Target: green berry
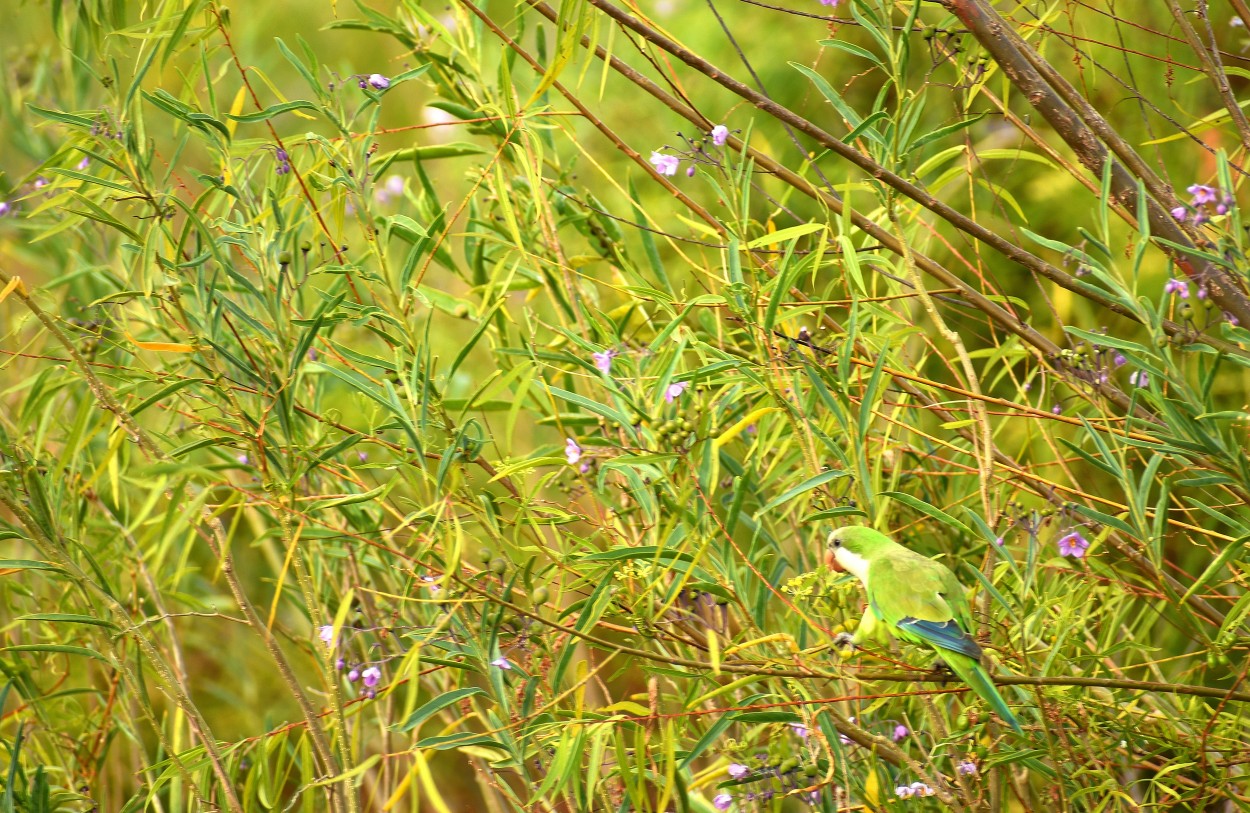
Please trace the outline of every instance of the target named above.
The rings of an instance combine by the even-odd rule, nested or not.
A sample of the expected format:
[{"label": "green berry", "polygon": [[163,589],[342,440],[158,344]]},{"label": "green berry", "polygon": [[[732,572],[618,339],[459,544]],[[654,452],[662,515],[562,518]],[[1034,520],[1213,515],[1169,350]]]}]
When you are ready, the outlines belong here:
[{"label": "green berry", "polygon": [[505,559],[501,558],[495,558],[489,563],[489,567],[492,573],[496,575],[503,575],[507,569],[507,563]]}]

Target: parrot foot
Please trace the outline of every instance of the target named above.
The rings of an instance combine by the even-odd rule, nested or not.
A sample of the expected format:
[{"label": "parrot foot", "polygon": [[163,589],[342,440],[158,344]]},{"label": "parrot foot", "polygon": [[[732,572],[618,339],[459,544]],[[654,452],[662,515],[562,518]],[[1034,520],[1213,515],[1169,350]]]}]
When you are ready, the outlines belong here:
[{"label": "parrot foot", "polygon": [[853,652],[854,650],[858,649],[853,637],[850,633],[842,632],[836,635],[833,639],[833,647],[839,651],[849,650]]},{"label": "parrot foot", "polygon": [[945,683],[956,676],[954,670],[947,664],[940,659],[935,661],[930,671],[935,681]]}]

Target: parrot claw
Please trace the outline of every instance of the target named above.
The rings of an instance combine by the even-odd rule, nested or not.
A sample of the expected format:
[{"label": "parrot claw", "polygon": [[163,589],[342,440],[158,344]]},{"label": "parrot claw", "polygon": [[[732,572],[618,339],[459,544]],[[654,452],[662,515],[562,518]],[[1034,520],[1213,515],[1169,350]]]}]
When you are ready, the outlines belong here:
[{"label": "parrot claw", "polygon": [[947,664],[939,659],[935,661],[932,667],[931,672],[938,681],[944,683],[956,676],[954,670]]},{"label": "parrot claw", "polygon": [[853,651],[858,648],[852,635],[845,632],[841,632],[836,635],[833,640],[833,645],[835,649],[840,651],[845,650],[849,650]]}]

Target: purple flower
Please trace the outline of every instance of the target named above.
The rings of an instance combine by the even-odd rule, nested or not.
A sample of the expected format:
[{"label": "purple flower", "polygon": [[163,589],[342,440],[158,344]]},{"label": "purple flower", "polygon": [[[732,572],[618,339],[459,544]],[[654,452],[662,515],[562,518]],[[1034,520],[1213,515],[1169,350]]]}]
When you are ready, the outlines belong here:
[{"label": "purple flower", "polygon": [[364,685],[371,688],[377,685],[381,678],[381,673],[380,669],[374,666],[370,666],[361,673]]},{"label": "purple flower", "polygon": [[931,796],[935,795],[935,791],[926,784],[919,782],[915,782],[909,787],[913,795],[918,796]]},{"label": "purple flower", "polygon": [[892,736],[893,741],[898,742],[906,738],[910,732],[908,728],[901,724],[897,724],[894,729]]},{"label": "purple flower", "polygon": [[375,73],[369,76],[367,80],[368,84],[375,89],[380,90],[388,88],[391,84],[389,78],[383,75]]},{"label": "purple flower", "polygon": [[39,176],[33,183],[34,189],[40,189],[49,184],[49,182],[44,176]]},{"label": "purple flower", "polygon": [[245,453],[236,456],[236,461],[241,465],[247,465],[251,462],[249,456]]},{"label": "purple flower", "polygon": [[976,764],[968,759],[959,763],[956,767],[957,773],[964,775],[978,775],[978,768]]},{"label": "purple flower", "polygon": [[591,466],[589,462],[583,461],[579,466],[579,472],[584,474],[590,471]]},{"label": "purple flower", "polygon": [[738,763],[732,763],[727,767],[727,772],[731,778],[739,779],[750,773],[750,769],[748,766]]},{"label": "purple flower", "polygon": [[833,7],[837,7],[839,0],[820,0],[821,5]]},{"label": "purple flower", "polygon": [[686,173],[687,177],[693,177],[696,173],[696,168],[693,164],[687,168]]},{"label": "purple flower", "polygon": [[339,657],[335,662],[335,669],[339,671],[345,668],[346,662],[343,658]]},{"label": "purple flower", "polygon": [[802,723],[793,722],[788,724],[794,733],[801,738],[806,739],[808,736],[808,728]]},{"label": "purple flower", "polygon": [[1117,367],[1123,366],[1127,361],[1126,357],[1120,352],[1116,352],[1113,357],[1112,360],[1114,366]]},{"label": "purple flower", "polygon": [[1065,557],[1082,558],[1090,545],[1089,541],[1078,531],[1073,531],[1061,537],[1058,541],[1058,546],[1060,555]]},{"label": "purple flower", "polygon": [[1197,289],[1196,295],[1199,300],[1205,300],[1210,295],[1205,285],[1199,285]]},{"label": "purple flower", "polygon": [[366,462],[368,459],[368,453],[364,451],[359,451],[357,454],[359,462]]},{"label": "purple flower", "polygon": [[1129,383],[1134,386],[1141,387],[1147,387],[1149,384],[1149,374],[1145,371],[1139,370],[1131,373],[1129,377]]},{"label": "purple flower", "polygon": [[619,354],[617,350],[610,349],[605,351],[593,353],[592,357],[595,367],[601,372],[605,374],[610,374],[612,361]]},{"label": "purple flower", "polygon": [[583,453],[583,449],[579,446],[575,440],[571,438],[566,438],[566,448],[565,452],[567,461],[571,465],[576,464],[580,459]]},{"label": "purple flower", "polygon": [[729,130],[725,125],[721,124],[716,126],[711,130],[710,134],[713,144],[718,147],[723,146],[726,142],[729,136]]},{"label": "purple flower", "polygon": [[1189,287],[1187,281],[1176,278],[1171,278],[1165,285],[1163,290],[1164,294],[1176,294],[1179,298],[1184,299],[1189,298]]},{"label": "purple flower", "polygon": [[733,796],[728,793],[721,793],[714,797],[712,802],[714,807],[720,811],[726,811],[733,805]]},{"label": "purple flower", "polygon": [[1000,536],[995,539],[995,545],[1000,547],[1004,545],[1005,541],[1003,537]]},{"label": "purple flower", "polygon": [[1183,222],[1186,220],[1187,210],[1184,206],[1178,206],[1171,210],[1172,215],[1177,221]]},{"label": "purple flower", "polygon": [[1056,415],[1060,415],[1062,412],[1062,406],[1056,403],[1051,410],[1052,414]]},{"label": "purple flower", "polygon": [[513,667],[510,661],[505,657],[501,656],[491,661],[490,665],[494,666],[502,670],[511,670]]},{"label": "purple flower", "polygon": [[12,205],[6,201],[0,201],[0,217],[4,217],[12,212]]},{"label": "purple flower", "polygon": [[326,645],[332,647],[334,644],[333,625],[324,625],[319,628],[319,636],[321,641]]},{"label": "purple flower", "polygon": [[90,163],[90,157],[85,157],[75,166],[79,170],[86,170]]},{"label": "purple flower", "polygon": [[1215,188],[1208,186],[1195,184],[1188,187],[1187,190],[1193,197],[1192,202],[1194,206],[1198,206],[1216,202],[1218,198],[1217,191]]},{"label": "purple flower", "polygon": [[358,669],[352,668],[347,675],[347,679],[351,682],[356,682],[360,677],[360,673]]},{"label": "purple flower", "polygon": [[665,390],[665,398],[666,402],[671,403],[680,396],[691,386],[689,381],[671,383]]},{"label": "purple flower", "polygon": [[436,594],[442,589],[437,583],[438,579],[433,576],[426,575],[421,577],[421,581],[423,581],[432,594]]},{"label": "purple flower", "polygon": [[649,160],[659,174],[666,176],[672,176],[676,174],[680,164],[680,158],[664,154],[654,150]]},{"label": "purple flower", "polygon": [[1239,321],[1236,316],[1224,310],[1223,315],[1224,317],[1230,325],[1235,326],[1239,326]]},{"label": "purple flower", "polygon": [[402,196],[404,189],[404,179],[398,175],[390,175],[381,186],[375,188],[374,195],[375,199],[380,203],[385,204],[393,197],[397,197]]},{"label": "purple flower", "polygon": [[291,165],[289,159],[289,155],[283,148],[277,148],[275,155],[279,165],[275,168],[275,174],[281,176],[287,174],[291,171]]},{"label": "purple flower", "polygon": [[909,786],[901,785],[895,788],[896,796],[903,799],[909,798],[914,795],[914,791]]}]

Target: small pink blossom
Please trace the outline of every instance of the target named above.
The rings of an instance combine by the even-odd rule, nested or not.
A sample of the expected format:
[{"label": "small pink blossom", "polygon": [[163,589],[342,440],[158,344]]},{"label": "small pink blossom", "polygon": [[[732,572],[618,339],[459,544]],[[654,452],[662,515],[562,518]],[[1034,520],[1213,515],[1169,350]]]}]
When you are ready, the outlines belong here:
[{"label": "small pink blossom", "polygon": [[665,390],[665,398],[666,402],[671,403],[677,398],[681,396],[688,388],[691,383],[687,381],[671,383]]},{"label": "small pink blossom", "polygon": [[727,767],[727,772],[732,779],[740,779],[750,773],[750,769],[745,765],[738,763],[732,763]]},{"label": "small pink blossom", "polygon": [[1164,294],[1174,294],[1183,299],[1189,298],[1189,287],[1188,282],[1182,279],[1172,278],[1165,285],[1163,290]]},{"label": "small pink blossom", "polygon": [[381,678],[381,673],[380,669],[374,666],[370,666],[364,670],[361,674],[362,679],[365,686],[370,688],[377,685]]},{"label": "small pink blossom", "polygon": [[675,175],[680,165],[680,158],[655,151],[654,150],[649,160],[659,174],[666,176],[671,176]]},{"label": "small pink blossom", "polygon": [[721,124],[716,126],[711,130],[710,134],[713,144],[718,147],[723,146],[726,142],[729,136],[729,131],[726,125]]},{"label": "small pink blossom", "polygon": [[571,465],[577,464],[581,457],[584,450],[579,446],[575,440],[571,438],[567,438],[565,451],[567,462]]},{"label": "small pink blossom", "polygon": [[598,370],[604,374],[610,374],[612,361],[620,352],[610,349],[602,352],[596,352],[592,354],[594,365]]},{"label": "small pink blossom", "polygon": [[1074,531],[1065,535],[1058,540],[1058,546],[1060,555],[1066,557],[1081,558],[1084,556],[1090,545],[1089,541],[1078,531]]},{"label": "small pink blossom", "polygon": [[494,666],[502,670],[510,670],[514,667],[507,658],[502,656],[491,661],[490,665]]}]

